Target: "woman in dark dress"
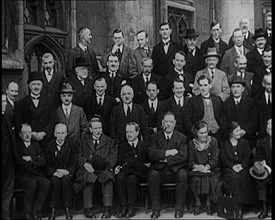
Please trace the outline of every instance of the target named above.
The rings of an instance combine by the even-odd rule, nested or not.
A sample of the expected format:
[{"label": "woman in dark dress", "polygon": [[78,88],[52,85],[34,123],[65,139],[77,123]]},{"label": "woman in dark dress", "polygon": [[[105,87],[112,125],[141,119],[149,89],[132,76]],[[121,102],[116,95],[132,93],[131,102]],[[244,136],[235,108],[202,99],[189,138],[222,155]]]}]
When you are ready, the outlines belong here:
[{"label": "woman in dark dress", "polygon": [[251,167],[252,157],[251,151],[247,140],[242,138],[244,130],[242,130],[237,122],[232,121],[228,128],[229,134],[229,138],[222,143],[221,152],[221,157],[223,169],[223,173],[222,180],[224,188],[227,194],[231,194],[233,197],[237,198],[240,204],[240,210],[242,213],[242,208],[245,203],[246,205],[255,203],[255,195],[254,186],[251,178],[249,174],[249,168]]},{"label": "woman in dark dress", "polygon": [[195,203],[194,215],[200,214],[201,206],[201,196],[206,195],[206,209],[208,215],[212,215],[211,206],[211,201],[215,201],[216,196],[215,194],[218,182],[218,154],[219,156],[218,144],[217,139],[208,135],[208,128],[207,123],[203,121],[198,121],[193,127],[193,132],[196,137],[189,142],[188,147],[188,152],[189,164],[190,172],[189,172],[191,183],[191,189],[194,193],[195,199],[196,205]]}]

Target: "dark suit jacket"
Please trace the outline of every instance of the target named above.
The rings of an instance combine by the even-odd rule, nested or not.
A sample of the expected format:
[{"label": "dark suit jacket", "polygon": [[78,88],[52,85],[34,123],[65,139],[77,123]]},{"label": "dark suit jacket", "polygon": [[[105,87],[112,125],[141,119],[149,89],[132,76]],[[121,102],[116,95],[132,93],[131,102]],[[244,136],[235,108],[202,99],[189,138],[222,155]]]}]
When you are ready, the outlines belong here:
[{"label": "dark suit jacket", "polygon": [[271,36],[268,36],[267,30],[266,28],[265,32],[267,36],[267,43],[265,43],[272,47],[272,33]]},{"label": "dark suit jacket", "polygon": [[[133,78],[139,75],[143,72],[142,63],[142,59],[148,56],[144,50],[144,49],[139,47],[135,49],[129,58],[129,74],[130,78]],[[153,56],[152,55],[152,48],[148,47],[149,49],[149,57]]]},{"label": "dark suit jacket", "polygon": [[228,136],[228,132],[227,127],[232,121],[238,122],[241,128],[246,131],[246,134],[242,137],[250,139],[255,140],[255,137],[258,126],[257,125],[257,108],[252,98],[244,96],[243,95],[239,104],[238,103],[239,107],[236,106],[233,96],[232,95],[222,104],[221,121],[223,125],[224,126],[222,130],[225,131],[225,136]]},{"label": "dark suit jacket", "polygon": [[[13,105],[12,107],[12,105],[7,98],[7,103],[5,113],[5,115],[7,115],[11,123],[13,121],[14,107]],[[14,104],[15,106],[15,103]]]},{"label": "dark suit jacket", "polygon": [[256,145],[256,151],[254,161],[260,161],[265,160],[267,165],[271,167],[272,167],[272,138],[268,135],[258,140],[258,141]]},{"label": "dark suit jacket", "polygon": [[147,178],[147,167],[143,164],[148,162],[148,147],[149,143],[139,140],[137,145],[135,149],[133,146],[132,146],[126,141],[125,141],[118,146],[118,165],[123,167],[122,168],[120,172],[125,172],[134,174],[143,177]]},{"label": "dark suit jacket", "polygon": [[161,42],[153,47],[152,57],[154,65],[153,70],[154,73],[160,76],[165,77],[165,75],[169,74],[173,69],[174,68],[173,61],[175,53],[179,50],[178,45],[172,41],[170,41],[167,54],[165,54],[163,43]]},{"label": "dark suit jacket", "polygon": [[75,75],[75,71],[73,67],[75,62],[75,59],[78,57],[85,57],[89,64],[88,68],[89,74],[90,76],[95,77],[99,71],[98,61],[97,60],[96,55],[91,46],[86,47],[88,48],[86,52],[83,51],[78,44],[78,45],[69,52],[67,61],[66,66],[66,76],[70,76]]},{"label": "dark suit jacket", "polygon": [[246,54],[247,62],[247,68],[246,70],[250,72],[255,72],[256,69],[261,66],[265,66],[264,65],[261,54],[260,55],[256,47],[251,51],[250,51]]},{"label": "dark suit jacket", "polygon": [[84,108],[85,102],[86,99],[93,94],[94,90],[93,89],[93,83],[91,79],[89,77],[84,80],[84,86],[77,77],[75,74],[74,76],[72,76],[68,77],[66,81],[70,83],[71,84],[73,89],[76,91],[73,95],[73,104],[74,104],[80,107]]},{"label": "dark suit jacket", "polygon": [[87,99],[85,102],[85,106],[84,111],[87,117],[88,121],[96,115],[100,115],[102,120],[103,120],[103,130],[105,134],[109,134],[109,131],[110,129],[108,125],[109,125],[111,113],[113,108],[117,103],[114,98],[106,94],[105,93],[104,101],[102,106],[98,104],[96,96],[96,94],[93,95],[87,98]]},{"label": "dark suit jacket", "polygon": [[[236,51],[235,47],[233,47],[226,51],[225,52],[225,53],[222,60],[220,69],[223,71],[229,76],[236,73],[237,72],[237,68],[234,64],[238,55],[237,51]],[[244,55],[246,55],[249,51],[249,50],[244,47]]]},{"label": "dark suit jacket", "polygon": [[60,152],[59,150],[58,152],[57,144],[55,139],[54,139],[47,143],[47,146],[46,155],[47,163],[46,168],[48,176],[51,178],[57,169],[65,169],[69,171],[69,175],[71,178],[74,177],[77,166],[78,148],[78,146],[73,144],[67,140],[66,139],[61,148]]},{"label": "dark suit jacket", "polygon": [[[194,136],[192,133],[192,129],[193,125],[204,118],[204,109],[203,98],[201,94],[200,95],[191,97],[188,101],[185,107],[184,112],[185,117],[186,121],[184,123],[187,133],[191,140]],[[213,105],[214,117],[218,124],[221,129],[220,116],[221,118],[221,113],[222,101],[220,97],[214,95],[210,95],[211,100]]]},{"label": "dark suit jacket", "polygon": [[[217,65],[217,68],[220,69],[221,64],[225,51],[229,49],[229,48],[226,42],[225,42],[221,39],[220,38],[219,45],[219,49],[217,51],[218,54],[221,54],[221,56]],[[211,35],[207,40],[201,43],[201,51],[202,55],[208,54],[207,53],[207,49],[210,47],[215,47],[214,41]],[[208,66],[206,64],[206,63],[203,63],[204,67]]]},{"label": "dark suit jacket", "polygon": [[[245,72],[244,79],[244,80],[246,84],[245,89],[243,94],[244,94],[252,98],[252,87],[254,75],[254,73],[250,72]],[[236,74],[236,73],[229,76],[228,77],[228,82],[230,85],[230,83],[233,79]]]},{"label": "dark suit jacket", "polygon": [[260,94],[265,90],[263,86],[262,85],[262,81],[265,75],[269,73],[267,71],[265,65],[261,66],[258,66],[260,67],[256,68],[254,73],[255,73],[253,78],[252,91],[252,97],[254,98]]},{"label": "dark suit jacket", "polygon": [[272,119],[272,104],[269,104],[269,106],[266,102],[265,94],[266,93],[262,92],[256,96],[255,99],[254,98],[257,107],[258,119],[258,130],[257,139],[264,138],[267,134],[266,130],[267,122],[271,117]]},{"label": "dark suit jacket", "polygon": [[[119,66],[119,71],[124,78],[129,76],[129,60],[132,54],[132,50],[124,44],[121,58]],[[112,45],[112,47],[106,50],[100,62],[102,66],[102,67],[106,68],[107,66],[107,59],[108,55],[112,53],[113,52],[111,52],[114,45]]]},{"label": "dark suit jacket", "polygon": [[[163,131],[160,131],[155,134],[153,134],[151,138],[151,142],[149,147],[148,152],[149,157],[152,162],[150,168],[150,169],[154,170],[161,170],[167,166],[169,167],[175,172],[180,169],[183,168],[187,167],[187,140],[186,136],[176,131],[173,132],[171,139],[170,139],[168,145],[166,139],[166,138]],[[173,156],[169,156],[165,158],[165,151],[171,149],[177,149],[178,153],[177,154]],[[167,163],[159,161],[165,159],[167,159]]]},{"label": "dark suit jacket", "polygon": [[141,105],[133,103],[132,108],[132,110],[129,116],[126,116],[123,108],[123,104],[122,103],[118,105],[117,105],[113,108],[110,120],[111,137],[115,140],[116,144],[118,144],[126,140],[126,124],[130,122],[135,122],[139,124],[140,128],[140,133],[145,141],[148,141],[150,137],[150,133],[147,120],[143,109]]},{"label": "dark suit jacket", "polygon": [[43,79],[43,85],[42,92],[40,92],[46,96],[53,109],[57,108],[61,103],[60,94],[60,85],[65,81],[65,77],[60,73],[54,71],[53,74],[52,78],[50,82],[48,82],[46,76],[44,72],[42,73]]},{"label": "dark suit jacket", "polygon": [[13,119],[16,133],[17,135],[20,130],[21,124],[26,123],[28,123],[31,127],[33,132],[40,132],[45,131],[46,135],[45,139],[51,138],[51,137],[53,133],[53,127],[51,122],[51,118],[53,114],[52,110],[48,101],[43,95],[40,96],[39,101],[38,107],[36,108],[34,104],[30,95],[30,94],[24,98],[18,101],[15,105],[14,111],[14,115]]},{"label": "dark suit jacket", "polygon": [[185,52],[186,56],[185,61],[186,59],[186,63],[184,67],[184,72],[185,72],[189,73],[192,77],[193,82],[194,81],[196,73],[200,70],[203,69],[204,65],[205,62],[200,49],[196,46],[195,52],[195,56],[192,55],[192,54],[187,47],[186,44],[185,44],[182,49]]},{"label": "dark suit jacket", "polygon": [[[252,40],[252,36],[254,36],[254,34],[249,31],[248,32],[248,37],[246,40],[245,38],[243,44],[245,48],[246,48],[250,51],[254,49],[255,44],[253,38]],[[230,48],[234,46],[233,37],[234,36],[231,36],[228,43],[229,47]]]},{"label": "dark suit jacket", "polygon": [[[21,139],[17,142],[16,151],[16,168],[17,174],[19,178],[22,176],[45,176],[46,174],[45,170],[46,166],[46,159],[45,155],[40,147],[39,143],[35,142],[31,142],[31,145],[27,149],[23,141]],[[28,161],[28,162],[23,159],[23,156],[31,156],[32,160],[33,161]]]},{"label": "dark suit jacket", "polygon": [[[135,78],[131,79],[131,85],[134,91],[134,95],[133,102],[137,104],[140,104],[146,100],[147,100],[148,97],[146,93],[146,84],[143,77],[143,75],[142,73],[138,75]],[[158,87],[160,91],[158,95],[158,98],[162,101],[164,96],[163,92],[164,94],[162,83],[163,85],[163,81],[162,77],[159,76],[152,73],[151,76],[150,81],[154,81],[158,83]]]}]

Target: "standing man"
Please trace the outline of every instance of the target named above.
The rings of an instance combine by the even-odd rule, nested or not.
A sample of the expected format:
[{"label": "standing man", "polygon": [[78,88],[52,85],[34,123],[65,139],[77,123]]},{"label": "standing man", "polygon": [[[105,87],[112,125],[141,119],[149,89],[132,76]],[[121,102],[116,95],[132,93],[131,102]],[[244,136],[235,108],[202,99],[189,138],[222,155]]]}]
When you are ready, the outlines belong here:
[{"label": "standing man", "polygon": [[267,35],[267,44],[270,46],[272,46],[272,12],[268,12],[266,15],[266,29],[265,31]]},{"label": "standing man", "polygon": [[70,76],[75,75],[74,69],[76,57],[85,57],[88,63],[87,67],[88,71],[88,74],[89,78],[94,78],[97,74],[99,72],[99,68],[97,59],[95,53],[90,45],[92,41],[92,37],[90,29],[86,27],[80,27],[77,32],[78,37],[79,41],[78,45],[69,52],[69,54],[66,67],[66,76]]},{"label": "standing man", "polygon": [[159,34],[160,34],[162,39],[161,42],[153,47],[152,57],[154,65],[153,72],[158,75],[164,77],[171,72],[172,72],[173,68],[173,59],[175,54],[178,50],[178,45],[170,39],[172,30],[170,23],[166,22],[160,24],[159,30]]},{"label": "standing man", "polygon": [[[246,48],[250,51],[254,49],[255,43],[254,45],[254,40],[251,38],[255,35],[249,31],[249,19],[247,18],[242,18],[239,22],[239,27],[242,31],[243,32],[244,40],[243,44],[245,48]],[[229,40],[228,44],[230,48],[234,46],[233,35],[232,35]]]},{"label": "standing man", "polygon": [[197,72],[194,83],[194,87],[193,87],[192,91],[195,95],[199,95],[200,93],[200,89],[197,80],[201,75],[205,75],[211,79],[211,84],[212,88],[210,89],[210,93],[222,97],[220,98],[224,101],[229,97],[230,93],[230,91],[227,78],[226,73],[218,69],[217,65],[221,56],[221,55],[217,53],[216,48],[208,48],[207,54],[205,55],[204,55],[207,66],[206,68]]},{"label": "standing man", "polygon": [[111,137],[114,139],[116,144],[119,144],[125,140],[126,140],[126,136],[125,129],[127,123],[131,122],[135,122],[139,125],[141,129],[140,134],[142,136],[141,140],[144,140],[149,141],[150,137],[150,133],[147,120],[143,109],[141,105],[133,103],[134,92],[131,86],[127,85],[124,85],[121,89],[121,95],[122,103],[118,105],[117,105],[113,108],[110,120]]},{"label": "standing man", "polygon": [[161,204],[161,190],[160,188],[162,183],[175,183],[176,187],[176,191],[175,193],[176,197],[175,212],[175,218],[182,218],[184,214],[184,209],[187,184],[187,141],[186,136],[182,134],[175,130],[176,122],[175,115],[170,112],[166,112],[162,120],[162,125],[164,130],[152,135],[152,139],[148,151],[149,158],[152,162],[149,171],[148,178],[148,182],[150,197],[152,205],[153,212],[150,218],[159,218],[160,214]]},{"label": "standing man", "polygon": [[65,78],[62,74],[55,71],[54,69],[55,61],[52,54],[50,53],[45,53],[42,57],[43,77],[43,84],[42,93],[45,94],[53,109],[57,108],[58,105],[60,105],[59,90],[60,85],[64,82]]},{"label": "standing man", "polygon": [[186,58],[186,63],[183,70],[191,75],[193,80],[194,80],[196,73],[203,68],[203,60],[201,52],[197,45],[197,38],[199,37],[199,33],[196,32],[194,28],[192,28],[186,30],[186,34],[184,37],[185,41],[185,45],[184,45],[182,50],[186,55],[185,60]]},{"label": "standing man", "polygon": [[242,31],[240,28],[236,28],[233,32],[233,36],[234,46],[226,51],[223,57],[220,69],[223,71],[229,76],[237,72],[235,71],[237,70],[235,65],[236,57],[241,55],[245,55],[250,51],[243,46],[244,36]]},{"label": "standing man", "polygon": [[104,212],[102,218],[111,218],[111,210],[113,202],[113,186],[115,179],[115,175],[113,171],[117,162],[117,148],[114,143],[114,140],[107,136],[102,132],[102,123],[99,118],[92,118],[89,123],[89,133],[82,138],[80,146],[80,154],[78,159],[79,169],[76,175],[76,178],[74,186],[76,193],[77,193],[83,190],[84,208],[84,214],[86,218],[96,218],[92,209],[93,205],[94,193],[93,194],[95,182],[99,182],[101,185],[104,208]]},{"label": "standing man", "polygon": [[128,77],[129,75],[129,60],[132,54],[132,50],[124,44],[124,35],[121,29],[115,29],[113,32],[113,39],[114,43],[110,49],[107,49],[107,52],[103,56],[101,60],[101,63],[102,67],[106,68],[107,66],[107,59],[110,54],[115,54],[119,59],[119,70],[123,78],[124,77]]},{"label": "standing man", "polygon": [[211,35],[208,40],[205,41],[201,43],[201,51],[204,56],[206,54],[209,47],[215,47],[217,52],[217,53],[221,55],[218,63],[217,64],[217,68],[220,69],[220,67],[222,60],[224,54],[227,49],[229,49],[227,43],[222,40],[221,37],[222,33],[222,29],[221,25],[219,21],[213,21],[210,26],[210,33]]},{"label": "standing man", "polygon": [[7,105],[7,99],[6,95],[2,94],[2,128],[1,133],[2,141],[1,150],[2,170],[1,174],[2,184],[2,219],[11,219],[10,206],[11,201],[13,193],[14,186],[15,168],[15,151],[16,143],[14,133],[10,120],[10,119],[5,113]]},{"label": "standing man", "polygon": [[88,76],[88,65],[89,65],[87,61],[84,57],[76,57],[74,67],[76,74],[71,76],[67,78],[66,82],[69,82],[74,90],[76,91],[74,95],[73,101],[73,105],[74,104],[80,107],[84,108],[86,98],[92,95],[93,93],[93,84],[92,80]]},{"label": "standing man", "polygon": [[236,68],[236,72],[233,74],[228,76],[228,83],[230,84],[236,75],[237,76],[241,77],[244,80],[246,84],[245,86],[244,95],[246,95],[250,97],[252,97],[252,87],[254,75],[254,73],[246,71],[247,64],[247,60],[245,56],[246,55],[238,55],[235,60],[234,64]]},{"label": "standing man", "polygon": [[247,71],[251,72],[255,72],[255,71],[259,66],[263,66],[263,61],[261,56],[262,56],[264,48],[265,48],[267,36],[263,29],[261,28],[255,30],[255,34],[253,37],[253,38],[255,42],[255,48],[251,51],[248,52],[246,56],[247,58],[248,63],[247,64]]},{"label": "standing man", "polygon": [[17,101],[18,93],[19,95],[18,88],[19,88],[17,83],[13,82],[10,82],[7,87],[6,90],[7,105],[6,107],[5,114],[8,115],[10,122],[14,121],[13,120],[13,114],[15,102]]},{"label": "standing man", "polygon": [[149,41],[148,34],[143,30],[142,30],[137,33],[137,37],[138,45],[139,45],[134,51],[132,55],[129,60],[129,74],[130,78],[133,78],[141,74],[143,70],[142,65],[142,60],[147,57],[151,57],[152,53],[152,48],[149,47],[148,42]]}]

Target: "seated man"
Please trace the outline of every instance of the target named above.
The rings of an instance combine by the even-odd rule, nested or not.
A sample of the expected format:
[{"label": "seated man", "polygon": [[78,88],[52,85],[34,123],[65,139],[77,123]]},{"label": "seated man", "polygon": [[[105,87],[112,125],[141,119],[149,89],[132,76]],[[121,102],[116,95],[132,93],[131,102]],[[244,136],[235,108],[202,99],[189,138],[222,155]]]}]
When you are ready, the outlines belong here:
[{"label": "seated man", "polygon": [[60,123],[55,126],[54,134],[55,138],[47,144],[47,150],[46,154],[47,160],[47,172],[49,176],[51,181],[52,189],[50,203],[51,209],[51,213],[48,220],[54,220],[56,217],[56,209],[59,203],[58,203],[60,196],[62,199],[62,204],[65,207],[66,219],[72,219],[72,215],[69,209],[72,207],[73,187],[73,178],[75,173],[77,162],[77,146],[73,145],[67,138],[67,128],[65,124]]},{"label": "seated man", "polygon": [[124,217],[129,218],[135,216],[135,208],[137,189],[137,184],[142,181],[146,181],[147,175],[147,167],[151,164],[147,163],[147,153],[148,143],[141,140],[139,140],[138,136],[140,129],[138,124],[134,122],[131,122],[126,125],[126,136],[127,140],[118,146],[118,165],[115,169],[116,179],[116,189],[119,203],[122,208],[118,216],[120,218]]},{"label": "seated man", "polygon": [[21,125],[21,128],[19,133],[20,139],[16,147],[16,169],[17,173],[16,177],[18,185],[22,186],[24,190],[24,209],[25,219],[42,219],[42,209],[45,201],[47,197],[50,186],[50,182],[45,176],[44,170],[46,163],[46,159],[44,154],[40,147],[39,143],[35,142],[31,140],[32,130],[31,126],[25,123]]},{"label": "seated man", "polygon": [[164,130],[152,135],[151,139],[151,143],[148,150],[149,159],[152,161],[149,172],[148,177],[148,182],[150,197],[152,204],[153,214],[152,212],[151,218],[158,218],[160,215],[160,199],[160,189],[161,183],[170,182],[174,182],[176,185],[176,189],[175,196],[176,194],[175,214],[175,218],[182,218],[184,213],[184,208],[187,185],[187,138],[182,134],[175,130],[176,121],[175,116],[172,112],[166,112],[163,117],[162,124]]},{"label": "seated man", "polygon": [[102,123],[99,118],[91,118],[89,126],[89,133],[83,136],[80,145],[80,154],[78,160],[79,169],[76,175],[75,185],[74,183],[75,192],[77,193],[83,190],[84,206],[84,214],[86,218],[94,218],[95,216],[92,210],[93,204],[93,192],[96,181],[100,183],[102,187],[103,201],[105,208],[103,213],[102,218],[111,218],[111,211],[113,196],[113,183],[115,180],[115,175],[113,171],[117,161],[117,148],[114,143],[114,140],[102,133]]}]

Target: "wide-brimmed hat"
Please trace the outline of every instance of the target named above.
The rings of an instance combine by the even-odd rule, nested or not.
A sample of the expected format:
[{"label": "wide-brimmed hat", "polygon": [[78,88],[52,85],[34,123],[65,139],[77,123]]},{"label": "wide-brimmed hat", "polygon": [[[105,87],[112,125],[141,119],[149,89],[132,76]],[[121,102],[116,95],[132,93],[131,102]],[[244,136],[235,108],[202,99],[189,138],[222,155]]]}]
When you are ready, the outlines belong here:
[{"label": "wide-brimmed hat", "polygon": [[259,28],[255,30],[255,33],[253,37],[252,35],[252,39],[256,40],[257,38],[261,37],[265,37],[266,38],[267,37],[267,33],[261,28]]},{"label": "wide-brimmed hat", "polygon": [[89,65],[85,57],[77,57],[75,60],[73,68],[80,66],[88,66]]},{"label": "wide-brimmed hat", "polygon": [[68,83],[64,82],[61,86],[60,93],[74,93],[77,91],[73,90],[73,89],[70,83],[66,82]]},{"label": "wide-brimmed hat", "polygon": [[186,35],[182,37],[186,39],[191,38],[197,38],[199,35],[200,34],[196,32],[194,28],[190,28],[192,29],[187,29],[186,31]]},{"label": "wide-brimmed hat", "polygon": [[28,84],[33,81],[38,80],[42,81],[43,82],[44,81],[42,73],[41,73],[37,71],[34,71],[29,74],[29,78],[27,82]]},{"label": "wide-brimmed hat", "polygon": [[245,88],[246,83],[244,79],[242,77],[235,75],[231,78],[233,79],[229,81],[229,86],[231,86],[233,84],[242,84]]},{"label": "wide-brimmed hat", "polygon": [[215,57],[220,58],[221,54],[218,54],[216,48],[214,47],[210,47],[207,49],[207,53],[203,55],[205,57],[203,58],[211,57]]},{"label": "wide-brimmed hat", "polygon": [[252,177],[256,179],[262,180],[266,179],[269,175],[270,172],[271,174],[271,168],[265,163],[258,161],[256,162],[255,162],[253,166],[249,169],[249,172]]}]

